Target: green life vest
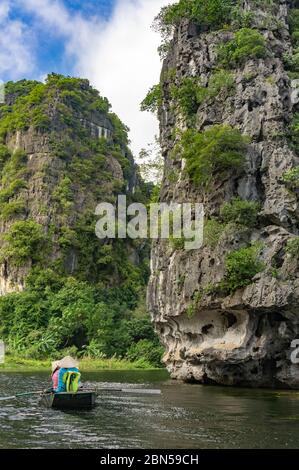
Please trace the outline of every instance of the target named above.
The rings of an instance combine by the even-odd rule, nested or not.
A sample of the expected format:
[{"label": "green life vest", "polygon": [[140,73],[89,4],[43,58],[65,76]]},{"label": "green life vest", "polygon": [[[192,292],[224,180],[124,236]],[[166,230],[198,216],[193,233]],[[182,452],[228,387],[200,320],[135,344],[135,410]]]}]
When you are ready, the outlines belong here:
[{"label": "green life vest", "polygon": [[79,384],[81,376],[80,372],[71,371],[67,371],[63,376],[63,382],[65,385],[66,392],[72,393],[76,393],[78,392]]}]

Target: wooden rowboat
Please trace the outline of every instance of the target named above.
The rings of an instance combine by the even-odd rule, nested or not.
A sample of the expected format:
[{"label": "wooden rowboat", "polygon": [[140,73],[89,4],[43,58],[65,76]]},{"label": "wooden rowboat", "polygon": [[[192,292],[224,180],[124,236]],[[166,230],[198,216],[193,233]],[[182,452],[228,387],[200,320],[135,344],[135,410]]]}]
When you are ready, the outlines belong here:
[{"label": "wooden rowboat", "polygon": [[44,393],[41,397],[40,404],[45,407],[50,408],[61,410],[89,410],[93,409],[96,405],[96,393],[92,392],[63,393]]}]

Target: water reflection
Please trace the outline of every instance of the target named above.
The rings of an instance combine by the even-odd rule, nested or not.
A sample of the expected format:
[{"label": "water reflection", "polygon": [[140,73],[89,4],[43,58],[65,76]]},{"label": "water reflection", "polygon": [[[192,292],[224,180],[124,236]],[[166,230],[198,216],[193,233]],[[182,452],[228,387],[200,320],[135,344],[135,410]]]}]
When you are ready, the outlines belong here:
[{"label": "water reflection", "polygon": [[[98,399],[98,407],[90,412],[63,412],[45,409],[38,406],[36,396],[1,403],[0,414],[0,448],[178,448],[299,448],[299,393],[262,390],[239,389],[181,384],[170,381],[164,371],[144,372],[116,372],[86,373],[85,378],[90,386],[103,384],[113,387],[145,384],[151,388],[161,387],[163,396],[139,395],[130,395],[117,392],[103,392]],[[12,395],[18,390],[25,391],[38,390],[48,386],[48,375],[43,373],[20,373],[8,374],[0,373],[0,396]]]}]

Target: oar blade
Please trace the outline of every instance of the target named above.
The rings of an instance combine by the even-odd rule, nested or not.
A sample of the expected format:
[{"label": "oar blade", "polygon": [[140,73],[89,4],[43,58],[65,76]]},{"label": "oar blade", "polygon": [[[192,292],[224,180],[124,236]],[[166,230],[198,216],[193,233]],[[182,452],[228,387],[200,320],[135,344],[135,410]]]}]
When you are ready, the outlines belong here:
[{"label": "oar blade", "polygon": [[30,396],[35,395],[40,395],[44,392],[40,391],[36,391],[32,392],[29,392],[18,394],[14,396],[6,397],[2,397],[1,396],[0,401],[6,401],[16,399],[22,397]]},{"label": "oar blade", "polygon": [[7,401],[12,400],[18,398],[16,396],[13,396],[9,397],[4,397],[0,398],[0,401]]},{"label": "oar blade", "polygon": [[124,393],[140,394],[155,395],[160,395],[162,394],[161,390],[157,390],[141,389],[122,389],[121,391]]},{"label": "oar blade", "polygon": [[130,388],[118,389],[114,388],[110,387],[112,388],[100,388],[96,389],[97,394],[98,393],[103,392],[114,392],[123,393],[136,394],[155,395],[160,395],[162,394],[161,390],[157,389],[136,389]]}]

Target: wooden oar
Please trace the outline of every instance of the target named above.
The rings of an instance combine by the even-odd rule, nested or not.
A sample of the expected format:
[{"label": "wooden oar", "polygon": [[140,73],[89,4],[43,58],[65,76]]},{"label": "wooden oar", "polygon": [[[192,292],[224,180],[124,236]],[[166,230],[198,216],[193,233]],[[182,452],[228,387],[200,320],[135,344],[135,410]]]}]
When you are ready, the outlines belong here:
[{"label": "wooden oar", "polygon": [[17,394],[13,396],[7,397],[2,397],[1,396],[0,401],[6,401],[16,399],[20,397],[33,395],[37,394],[40,395],[44,392],[42,391],[36,391],[34,392],[29,392],[25,393]]},{"label": "wooden oar", "polygon": [[[123,393],[140,394],[157,395],[161,395],[161,390],[155,389],[131,389],[127,388],[123,389],[109,388],[98,388],[100,389],[92,390],[84,390],[82,391],[98,393],[103,392],[118,392]],[[33,395],[40,395],[45,392],[43,391],[36,391],[32,392],[28,392],[14,395],[15,396],[4,397],[0,397],[0,401],[7,401],[19,398],[19,397],[23,397]]]},{"label": "wooden oar", "polygon": [[122,389],[110,388],[99,388],[95,390],[97,393],[100,392],[117,392],[126,393],[139,394],[160,395],[162,394],[161,390],[157,389],[134,389],[126,388]]}]

